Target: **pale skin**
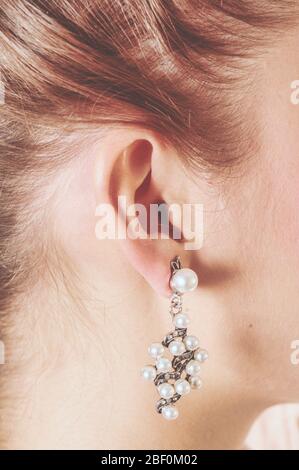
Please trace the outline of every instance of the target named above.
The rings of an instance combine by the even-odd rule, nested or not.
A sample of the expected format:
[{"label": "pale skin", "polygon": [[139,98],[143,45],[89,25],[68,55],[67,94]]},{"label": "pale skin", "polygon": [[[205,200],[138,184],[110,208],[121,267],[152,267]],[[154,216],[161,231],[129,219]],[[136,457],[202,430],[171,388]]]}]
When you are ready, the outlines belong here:
[{"label": "pale skin", "polygon": [[[263,410],[274,404],[298,401],[299,370],[290,362],[291,342],[299,337],[298,313],[299,243],[298,193],[299,183],[299,108],[290,103],[291,81],[298,79],[297,37],[293,36],[269,54],[260,68],[256,94],[251,98],[259,113],[263,144],[260,154],[244,164],[237,177],[213,184],[213,179],[199,174],[193,177],[184,172],[174,149],[165,146],[157,134],[141,128],[116,129],[108,131],[103,139],[78,152],[78,159],[58,178],[51,225],[44,228],[53,232],[58,254],[64,263],[71,259],[73,271],[66,270],[67,286],[62,282],[62,276],[56,274],[55,283],[47,274],[23,301],[17,328],[19,351],[11,354],[20,367],[10,386],[17,408],[4,414],[3,423],[8,448],[111,449],[240,449],[253,422]],[[179,402],[180,418],[174,422],[166,422],[155,411],[154,406],[157,396],[153,386],[141,381],[139,369],[148,361],[147,348],[152,341],[160,341],[171,326],[169,314],[169,262],[176,254],[181,256],[183,264],[195,270],[199,278],[199,289],[183,298],[191,320],[190,328],[210,354],[209,361],[203,367],[203,388],[190,394]],[[170,240],[98,240],[95,235],[95,207],[102,202],[112,201],[116,194],[123,194],[132,202],[201,203],[205,206],[205,245],[199,250],[187,252],[181,242]],[[141,140],[150,144],[141,151],[136,142]],[[60,272],[57,265],[52,272]]]}]

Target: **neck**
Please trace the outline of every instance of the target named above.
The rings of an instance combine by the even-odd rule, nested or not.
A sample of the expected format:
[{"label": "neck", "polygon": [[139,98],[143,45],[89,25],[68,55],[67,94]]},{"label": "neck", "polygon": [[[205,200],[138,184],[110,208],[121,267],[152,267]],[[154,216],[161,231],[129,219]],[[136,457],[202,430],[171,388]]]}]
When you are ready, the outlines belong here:
[{"label": "neck", "polygon": [[[168,300],[154,301],[150,292],[142,287],[131,297],[127,297],[125,302],[117,300],[108,306],[97,300],[94,294],[92,304],[64,302],[63,308],[60,300],[65,297],[60,292],[59,301],[46,290],[47,302],[34,303],[35,310],[24,308],[22,318],[27,320],[20,323],[23,340],[22,355],[15,351],[10,362],[17,366],[17,373],[10,375],[9,383],[11,400],[3,414],[7,448],[90,449],[238,449],[242,447],[249,428],[264,406],[236,378],[233,372],[224,373],[216,326],[208,324],[206,339],[212,358],[204,367],[204,385],[201,390],[193,392],[179,401],[180,418],[175,422],[167,422],[155,412],[155,402],[157,398],[153,384],[143,384],[138,371],[148,360],[146,352],[148,344],[153,340],[162,338],[171,325],[167,315],[160,315],[164,310],[167,314]],[[193,332],[202,331],[207,324],[195,319]],[[24,358],[24,350],[28,352]]]}]

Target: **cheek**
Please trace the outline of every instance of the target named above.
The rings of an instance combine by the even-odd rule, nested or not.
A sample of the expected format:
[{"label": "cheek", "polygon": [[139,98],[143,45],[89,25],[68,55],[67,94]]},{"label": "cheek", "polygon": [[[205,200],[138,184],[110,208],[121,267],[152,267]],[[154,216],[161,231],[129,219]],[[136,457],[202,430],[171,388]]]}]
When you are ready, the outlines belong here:
[{"label": "cheek", "polygon": [[[269,206],[269,213],[267,219],[272,222],[270,226],[269,241],[275,245],[277,245],[276,249],[281,251],[280,255],[284,261],[290,263],[289,266],[299,269],[299,167],[297,172],[291,172],[286,169],[282,170],[280,175],[276,175],[279,181],[275,181],[272,186],[272,202]],[[277,256],[279,253],[273,253],[273,256]]]},{"label": "cheek", "polygon": [[277,365],[282,374],[288,374],[288,378],[296,381],[297,386],[299,381],[299,374],[293,374],[294,370],[290,363],[291,343],[299,337],[299,221],[299,164],[296,172],[293,166],[285,164],[280,170],[269,174],[266,180],[268,184],[264,188],[264,204],[259,205],[257,212],[259,221],[259,232],[256,249],[257,256],[256,271],[257,287],[260,291],[261,307],[258,311],[263,321],[263,333],[272,343],[272,347],[268,349],[269,363],[274,364],[274,360],[279,351],[282,351],[281,361]]},{"label": "cheek", "polygon": [[[252,232],[253,250],[253,269],[255,270],[256,282],[264,287],[268,304],[279,317],[285,316],[286,323],[291,316],[297,321],[299,313],[299,191],[299,164],[296,170],[293,165],[288,164],[287,158],[283,158],[283,165],[278,161],[272,162],[272,166],[263,174],[258,188],[253,195],[255,201],[251,215],[255,219]],[[275,167],[275,163],[279,168]]]}]

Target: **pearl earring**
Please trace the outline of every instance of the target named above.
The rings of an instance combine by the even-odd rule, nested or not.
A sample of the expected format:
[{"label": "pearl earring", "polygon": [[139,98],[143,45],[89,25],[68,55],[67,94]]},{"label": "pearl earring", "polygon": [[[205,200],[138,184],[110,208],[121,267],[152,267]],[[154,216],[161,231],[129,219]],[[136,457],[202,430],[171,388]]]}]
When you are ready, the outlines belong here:
[{"label": "pearl earring", "polygon": [[145,380],[153,382],[156,387],[160,397],[156,405],[156,411],[168,420],[173,420],[177,418],[179,413],[177,409],[174,405],[182,396],[186,395],[193,389],[197,389],[201,388],[202,383],[199,376],[202,363],[208,359],[208,352],[199,346],[199,339],[195,336],[187,334],[187,328],[189,324],[189,317],[184,313],[182,313],[182,295],[196,289],[198,284],[198,279],[196,274],[193,270],[186,268],[182,268],[180,258],[176,257],[171,263],[171,274],[170,285],[172,292],[169,309],[175,329],[165,336],[162,343],[152,343],[148,349],[148,352],[152,359],[155,359],[155,364],[145,366],[141,372],[142,376]]}]

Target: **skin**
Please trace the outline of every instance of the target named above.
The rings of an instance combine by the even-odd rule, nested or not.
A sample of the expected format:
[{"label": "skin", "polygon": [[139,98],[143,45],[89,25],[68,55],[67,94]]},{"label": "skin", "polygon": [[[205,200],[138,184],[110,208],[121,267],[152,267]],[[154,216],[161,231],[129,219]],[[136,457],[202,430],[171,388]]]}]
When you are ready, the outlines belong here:
[{"label": "skin", "polygon": [[[256,91],[251,98],[258,111],[257,127],[262,130],[260,152],[242,165],[237,178],[226,178],[219,185],[205,175],[192,177],[183,171],[175,150],[165,146],[159,136],[145,129],[134,128],[110,130],[100,142],[92,142],[86,151],[78,147],[78,159],[58,178],[55,202],[51,201],[52,225],[44,228],[53,233],[52,262],[55,280],[46,274],[23,301],[15,331],[19,347],[12,350],[11,363],[18,365],[18,374],[10,380],[11,406],[7,407],[3,420],[8,448],[159,449],[240,449],[253,422],[264,409],[275,404],[299,401],[299,371],[290,361],[292,341],[299,338],[298,312],[299,244],[299,133],[299,108],[290,103],[291,81],[298,79],[297,32],[271,51],[260,66]],[[166,422],[154,410],[156,395],[153,385],[141,382],[138,370],[149,361],[146,348],[152,341],[160,341],[171,327],[168,296],[169,260],[180,254],[184,267],[191,266],[199,275],[199,289],[183,298],[191,319],[190,331],[200,337],[202,346],[210,352],[209,362],[203,366],[203,389],[190,394],[179,402],[180,418],[174,422]],[[98,240],[95,235],[95,207],[102,202],[113,202],[116,194],[126,195],[128,201],[150,203],[159,199],[169,203],[203,203],[205,208],[204,245],[200,250],[186,251],[183,243],[172,240]],[[152,153],[140,148],[135,144],[141,139],[152,145]],[[62,282],[61,267],[68,282]]]}]

